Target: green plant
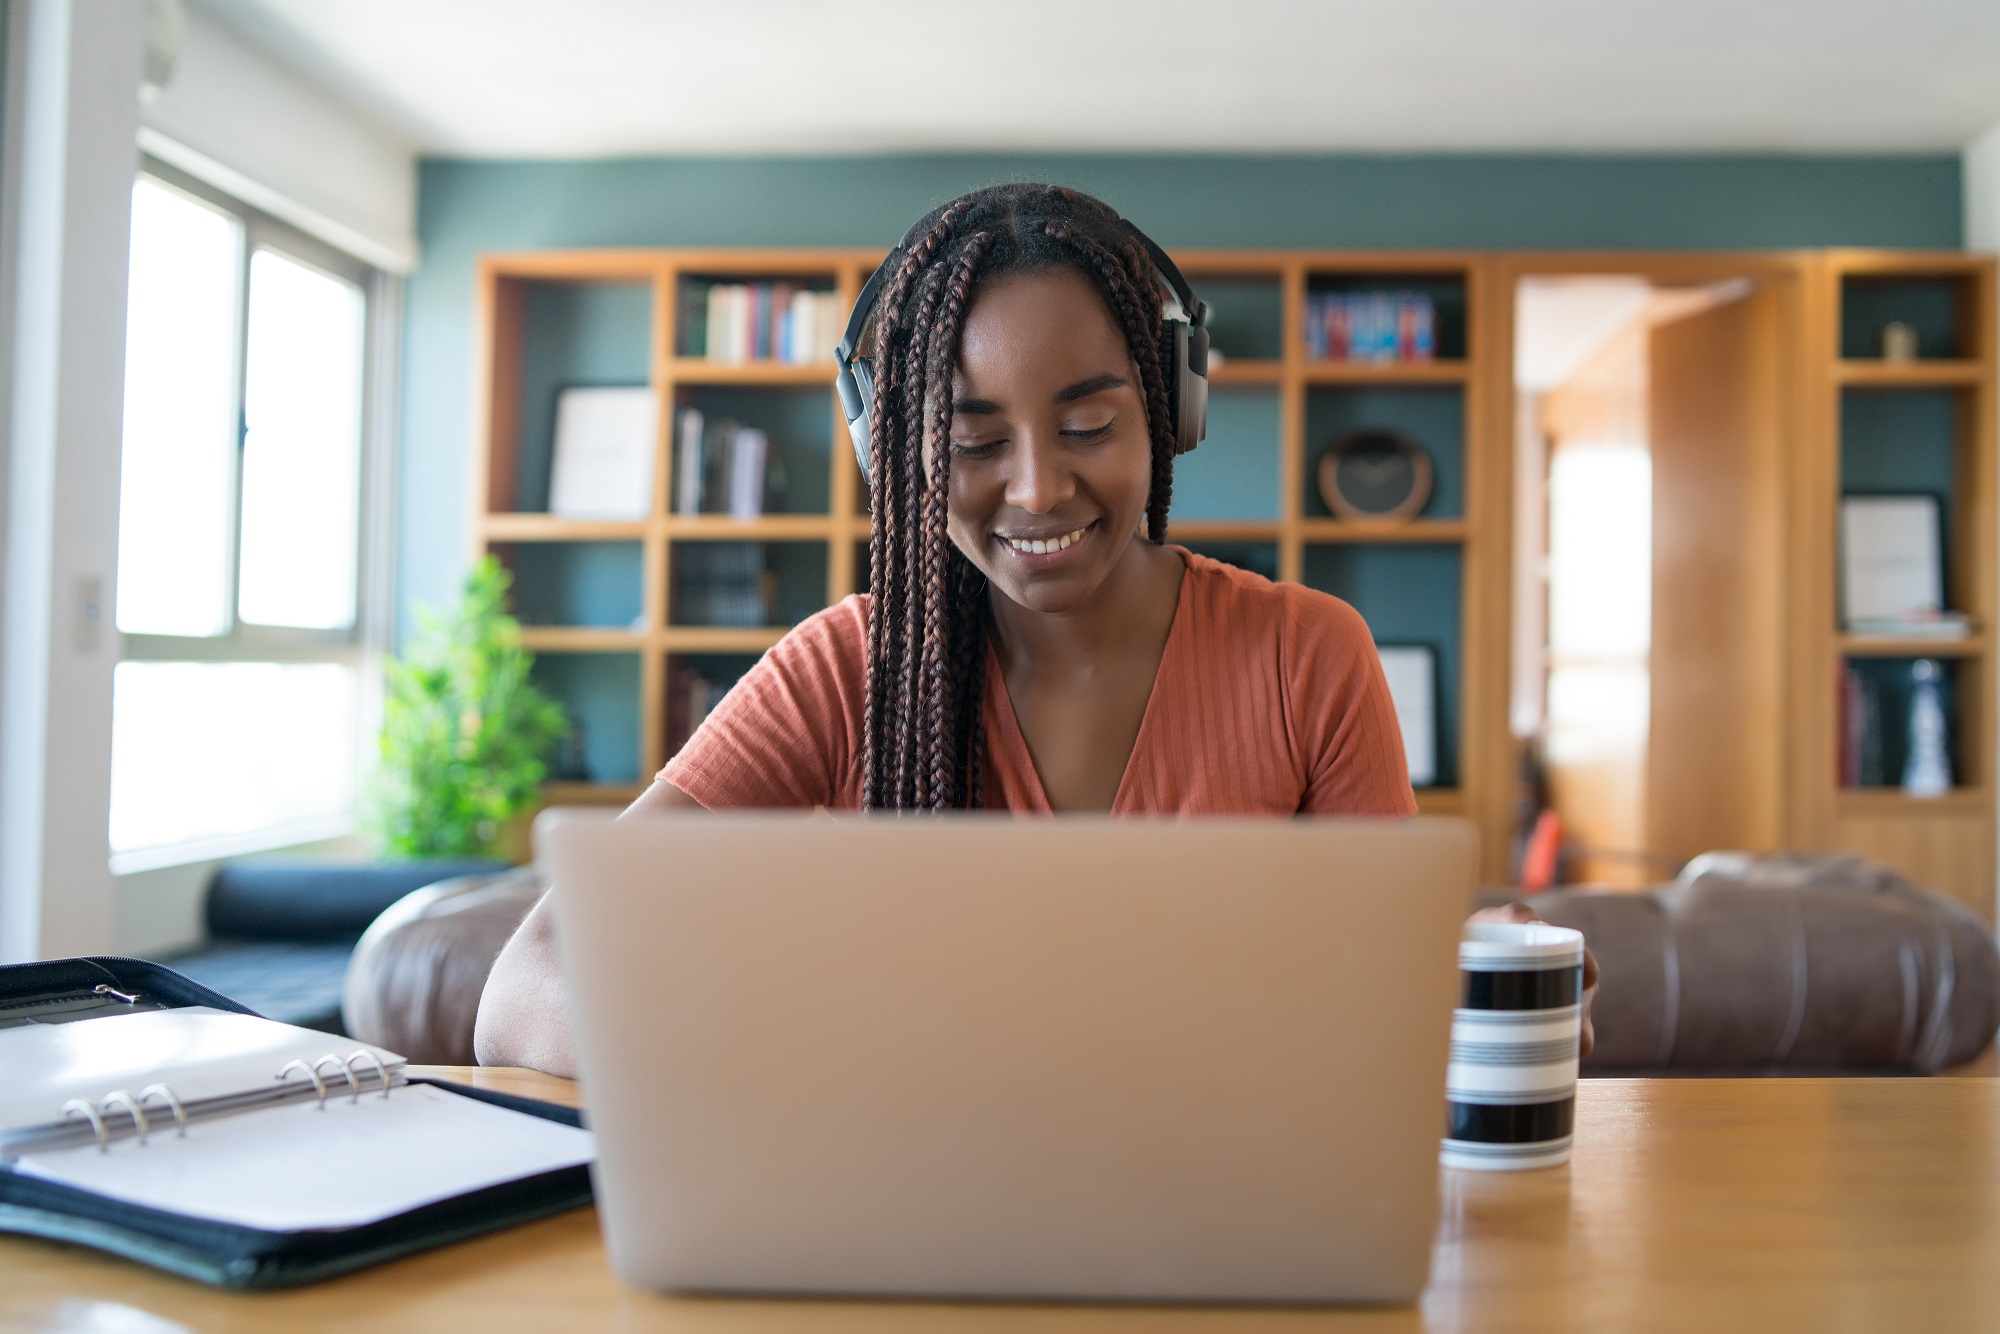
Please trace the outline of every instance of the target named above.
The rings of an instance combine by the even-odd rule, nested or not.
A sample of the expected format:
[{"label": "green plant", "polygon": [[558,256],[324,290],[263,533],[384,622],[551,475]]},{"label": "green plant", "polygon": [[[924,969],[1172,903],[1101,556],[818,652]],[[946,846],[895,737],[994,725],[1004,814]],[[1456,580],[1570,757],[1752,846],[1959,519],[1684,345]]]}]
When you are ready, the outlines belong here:
[{"label": "green plant", "polygon": [[407,858],[494,855],[511,820],[534,807],[550,753],[570,728],[564,710],[530,682],[533,655],[521,645],[520,625],[508,611],[509,573],[488,555],[468,574],[457,605],[444,614],[420,610],[418,632],[402,658],[388,661],[385,711],[371,798],[370,825],[379,850],[386,856]]}]

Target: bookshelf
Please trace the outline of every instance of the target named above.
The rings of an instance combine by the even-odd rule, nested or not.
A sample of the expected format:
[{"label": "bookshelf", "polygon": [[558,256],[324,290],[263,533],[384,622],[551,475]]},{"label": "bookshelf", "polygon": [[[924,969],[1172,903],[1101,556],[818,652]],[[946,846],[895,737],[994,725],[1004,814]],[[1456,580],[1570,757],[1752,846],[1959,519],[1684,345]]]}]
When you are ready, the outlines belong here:
[{"label": "bookshelf", "polygon": [[[690,354],[691,283],[786,281],[833,293],[844,311],[881,252],[747,249],[542,252],[482,256],[477,271],[478,389],[472,468],[472,547],[514,570],[525,643],[538,654],[537,677],[580,721],[583,738],[545,794],[552,803],[630,801],[686,736],[690,671],[723,689],[800,618],[866,585],[866,499],[833,394],[831,364],[721,363]],[[1170,540],[1285,580],[1304,582],[1354,602],[1384,643],[1430,646],[1438,661],[1439,785],[1418,792],[1424,811],[1465,815],[1481,824],[1489,877],[1504,873],[1513,792],[1505,713],[1507,496],[1504,436],[1488,438],[1484,401],[1486,262],[1471,254],[1313,251],[1188,251],[1174,257],[1211,308],[1215,348],[1209,439],[1178,464]],[[674,512],[675,411],[660,414],[652,504],[645,519],[610,521],[559,519],[546,512],[555,394],[565,385],[651,385],[662,403],[763,426],[788,469],[785,511],[742,522],[724,514]],[[1344,522],[1325,511],[1313,482],[1319,456],[1336,434],[1360,424],[1401,426],[1431,453],[1437,480],[1418,518],[1398,524]],[[1435,361],[1364,363],[1311,361],[1302,325],[1310,293],[1416,291],[1431,297],[1438,316]],[[701,549],[742,545],[761,549],[771,624],[699,624]]]},{"label": "bookshelf", "polygon": [[[1793,637],[1797,649],[1790,801],[1793,825],[1804,845],[1859,852],[1968,903],[1991,919],[1995,905],[1995,568],[1995,273],[1992,259],[1953,253],[1830,251],[1813,258],[1808,287],[1801,451],[1794,538]],[[1970,617],[1973,632],[1961,640],[1855,636],[1840,625],[1838,511],[1845,495],[1934,494],[1942,509],[1946,605]],[[1922,658],[1939,663],[1946,685],[1947,744],[1955,785],[1940,797],[1911,797],[1899,788],[1911,667]],[[1851,670],[1879,695],[1883,763],[1875,784],[1850,786],[1841,770],[1844,675]],[[1892,321],[1909,325],[1916,333],[1916,358],[1894,362],[1881,356],[1881,328]]]}]

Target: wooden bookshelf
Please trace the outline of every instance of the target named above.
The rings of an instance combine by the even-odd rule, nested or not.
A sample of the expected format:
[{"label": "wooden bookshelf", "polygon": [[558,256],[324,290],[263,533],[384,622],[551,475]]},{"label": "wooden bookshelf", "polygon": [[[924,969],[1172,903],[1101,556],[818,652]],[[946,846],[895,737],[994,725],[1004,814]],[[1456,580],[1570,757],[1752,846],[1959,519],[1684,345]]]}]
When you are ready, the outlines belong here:
[{"label": "wooden bookshelf", "polygon": [[[1791,821],[1799,845],[1857,852],[1895,867],[1916,881],[1951,894],[1991,918],[1995,910],[1996,770],[1995,748],[1996,492],[1995,272],[1993,259],[1957,253],[1830,251],[1810,261],[1791,588],[1795,661],[1788,771]],[[1843,495],[1903,491],[1939,493],[1945,512],[1945,578],[1948,607],[1970,617],[1974,633],[1958,640],[1851,636],[1839,626],[1839,504]],[[1922,657],[1938,661],[1946,673],[1954,789],[1936,798],[1915,798],[1900,791],[1898,773],[1885,773],[1882,787],[1842,787],[1839,780],[1840,674],[1848,663],[1886,674]],[[1921,346],[1916,360],[1887,362],[1875,354],[1880,325],[1893,317],[1918,328]],[[1902,719],[1884,716],[1884,732],[1901,732]]]},{"label": "wooden bookshelf", "polygon": [[[694,542],[790,544],[825,574],[812,605],[825,606],[861,586],[869,522],[828,365],[723,364],[686,354],[681,281],[812,280],[850,304],[881,252],[853,249],[550,251],[483,256],[477,274],[479,387],[472,470],[472,548],[513,563],[524,612],[524,640],[548,664],[558,696],[573,679],[595,691],[581,712],[598,780],[549,783],[550,801],[628,802],[672,753],[667,692],[675,665],[691,658],[734,671],[776,642],[788,627],[679,624],[674,617],[675,557]],[[1482,828],[1487,877],[1504,875],[1512,813],[1512,753],[1506,735],[1508,437],[1490,434],[1486,409],[1488,260],[1475,254],[1315,251],[1197,251],[1175,255],[1197,291],[1214,306],[1217,351],[1210,439],[1178,469],[1171,539],[1350,597],[1376,625],[1403,618],[1383,643],[1429,642],[1439,654],[1443,785],[1418,792],[1423,811],[1467,816]],[[662,410],[648,517],[616,522],[555,519],[544,511],[554,388],[571,383],[649,383],[667,409],[702,398],[742,405],[746,395],[825,394],[812,509],[739,522],[723,515],[672,512],[676,412]],[[1430,511],[1405,525],[1355,524],[1332,518],[1317,501],[1312,473],[1337,424],[1412,404],[1428,413],[1413,431],[1433,453],[1439,476]],[[1302,331],[1307,298],[1314,290],[1400,290],[1413,283],[1440,294],[1450,325],[1434,362],[1380,364],[1310,361]],[[1214,501],[1242,466],[1269,489]],[[588,625],[565,618],[571,602],[596,609]]]}]

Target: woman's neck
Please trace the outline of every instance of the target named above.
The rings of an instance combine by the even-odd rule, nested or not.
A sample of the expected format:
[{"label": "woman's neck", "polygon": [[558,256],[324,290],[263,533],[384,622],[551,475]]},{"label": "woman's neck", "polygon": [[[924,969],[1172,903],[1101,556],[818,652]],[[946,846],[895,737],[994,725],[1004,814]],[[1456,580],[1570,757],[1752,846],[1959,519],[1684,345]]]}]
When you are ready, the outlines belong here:
[{"label": "woman's neck", "polygon": [[1064,612],[1043,612],[1024,607],[993,589],[989,595],[1001,659],[1010,677],[1023,668],[1034,673],[1089,674],[1096,664],[1116,655],[1147,651],[1156,656],[1163,647],[1176,611],[1185,562],[1179,553],[1134,537],[1097,591],[1085,602]]}]

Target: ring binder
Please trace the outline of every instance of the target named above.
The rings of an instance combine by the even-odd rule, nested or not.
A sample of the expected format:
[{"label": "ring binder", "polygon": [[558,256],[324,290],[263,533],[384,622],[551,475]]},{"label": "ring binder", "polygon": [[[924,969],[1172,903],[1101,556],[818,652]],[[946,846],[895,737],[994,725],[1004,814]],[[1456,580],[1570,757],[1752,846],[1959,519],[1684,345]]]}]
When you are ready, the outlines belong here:
[{"label": "ring binder", "polygon": [[318,1095],[318,1105],[323,1111],[327,1095],[325,1084],[317,1072],[316,1067],[307,1065],[302,1059],[294,1059],[281,1069],[274,1078],[283,1082],[292,1070],[296,1069],[304,1072],[311,1081]]},{"label": "ring binder", "polygon": [[313,1070],[318,1071],[321,1066],[331,1063],[341,1077],[347,1081],[351,1095],[351,1101],[358,1102],[359,1094],[359,1087],[350,1068],[336,1055],[329,1053],[313,1062]]},{"label": "ring binder", "polygon": [[59,1119],[66,1120],[73,1115],[80,1114],[87,1118],[96,1134],[100,1152],[108,1152],[108,1135],[103,1119],[96,1106],[88,1100],[80,1098],[71,1098],[63,1104]]},{"label": "ring binder", "polygon": [[128,1090],[118,1089],[106,1094],[98,1103],[100,1114],[108,1116],[113,1103],[122,1103],[132,1118],[139,1143],[143,1146],[148,1140],[149,1125],[145,1114]]},{"label": "ring binder", "polygon": [[175,1118],[177,1125],[177,1137],[186,1138],[187,1118],[180,1099],[169,1086],[163,1083],[154,1083],[142,1089],[138,1100],[141,1105],[154,1096],[159,1096],[167,1102]]},{"label": "ring binder", "polygon": [[[351,1081],[354,1063],[364,1061],[373,1065],[381,1082],[381,1097],[386,1100],[390,1096],[391,1086],[389,1072],[377,1054],[371,1050],[361,1049],[348,1056],[343,1063],[349,1069]],[[358,1103],[359,1086],[356,1082],[354,1098]]]}]

